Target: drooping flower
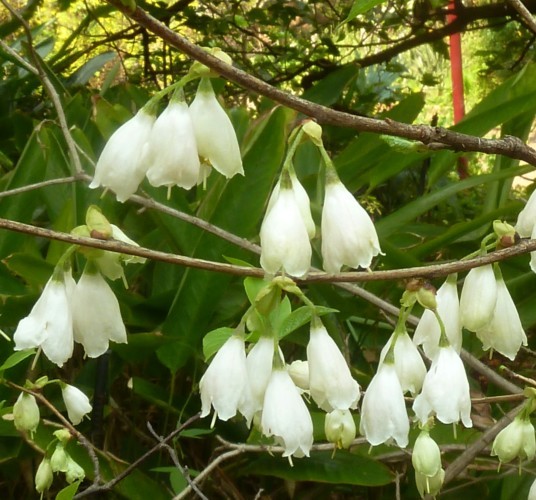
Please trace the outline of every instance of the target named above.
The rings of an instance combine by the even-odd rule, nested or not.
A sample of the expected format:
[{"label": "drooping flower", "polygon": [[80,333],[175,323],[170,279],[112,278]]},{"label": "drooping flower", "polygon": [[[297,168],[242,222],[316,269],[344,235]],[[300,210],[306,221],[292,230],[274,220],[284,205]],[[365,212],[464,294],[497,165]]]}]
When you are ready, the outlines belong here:
[{"label": "drooping flower", "polygon": [[65,474],[66,481],[70,484],[76,481],[82,481],[85,477],[85,472],[83,468],[69,455],[67,460]]},{"label": "drooping flower", "polygon": [[394,439],[399,447],[406,447],[408,443],[409,421],[401,386],[397,376],[394,364],[384,362],[379,368],[365,392],[361,409],[360,432],[372,446],[390,442]]},{"label": "drooping flower", "polygon": [[356,435],[356,426],[353,417],[349,410],[334,410],[326,414],[324,427],[326,438],[329,441],[336,444],[338,448],[349,448]]},{"label": "drooping flower", "polygon": [[187,103],[176,100],[172,100],[154,123],[148,143],[146,160],[148,165],[147,176],[150,184],[156,187],[163,186],[179,186],[185,189],[190,189],[198,183],[200,172],[200,164],[192,121]]},{"label": "drooping flower", "polygon": [[[398,334],[394,349],[394,363],[397,375],[404,393],[408,391],[413,395],[417,394],[421,389],[426,373],[426,367],[418,350],[406,331],[402,333]],[[392,343],[395,332],[394,332],[382,350],[380,356],[380,365],[382,364]]]},{"label": "drooping flower", "polygon": [[306,227],[288,177],[288,173],[283,172],[282,181],[277,198],[270,209],[266,213],[260,230],[261,253],[260,263],[263,269],[271,275],[281,270],[292,276],[303,277],[308,271],[310,267],[312,251]]},{"label": "drooping flower", "polygon": [[417,396],[413,404],[413,410],[422,423],[425,423],[433,412],[442,423],[455,423],[461,420],[465,427],[473,427],[470,415],[471,407],[469,385],[464,367],[459,355],[451,345],[447,347],[439,347],[439,351],[432,360],[431,367],[426,375],[421,393]]},{"label": "drooping flower", "polygon": [[61,442],[58,442],[50,459],[51,469],[52,467],[53,472],[66,472],[67,470],[70,456],[65,449],[65,444]]},{"label": "drooping flower", "polygon": [[41,346],[42,350],[49,360],[61,367],[73,354],[73,325],[71,309],[71,297],[75,284],[70,270],[66,272],[55,272],[46,284],[40,297],[32,309],[29,315],[20,321],[14,334],[15,350],[27,349]]},{"label": "drooping flower", "polygon": [[283,456],[288,457],[293,456],[298,457],[309,456],[310,449],[313,443],[313,426],[311,417],[298,388],[294,384],[285,368],[274,368],[271,375],[265,394],[261,422],[262,433],[267,437],[274,436],[276,441],[285,448]]},{"label": "drooping flower", "polygon": [[494,313],[497,300],[497,283],[492,265],[486,265],[470,270],[465,279],[462,289],[460,300],[460,313],[462,325],[469,330],[475,332],[482,329],[492,320]]},{"label": "drooping flower", "polygon": [[[456,352],[460,352],[462,343],[462,331],[460,319],[458,294],[455,277],[448,278],[438,290],[436,297],[438,313],[443,322],[448,340]],[[431,310],[426,309],[423,314],[415,331],[413,341],[417,345],[422,345],[424,352],[429,359],[434,359],[439,350],[440,331],[440,327],[437,319]]]},{"label": "drooping flower", "polygon": [[441,453],[437,444],[430,436],[428,430],[422,430],[415,442],[412,454],[412,463],[415,471],[429,478],[435,477],[442,468],[441,457]]},{"label": "drooping flower", "polygon": [[239,409],[249,423],[254,414],[262,410],[265,392],[271,375],[274,355],[274,339],[269,337],[261,336],[246,357],[246,362],[249,384],[249,391],[245,402]]},{"label": "drooping flower", "polygon": [[311,396],[320,408],[328,412],[337,409],[342,410],[355,409],[360,396],[359,385],[352,377],[347,363],[338,347],[325,328],[320,320],[316,319],[311,322],[310,338],[307,348],[307,356],[309,368],[309,388]]},{"label": "drooping flower", "polygon": [[339,273],[342,266],[346,265],[352,268],[369,268],[374,256],[382,254],[374,224],[367,213],[354,197],[338,179],[327,180],[321,225],[323,266],[327,273]]},{"label": "drooping flower", "polygon": [[[298,179],[293,169],[291,169],[289,173],[293,192],[308,233],[310,239],[314,238],[316,231],[315,224],[311,214],[310,202],[309,197],[305,189]],[[272,192],[268,204],[266,212],[270,211],[278,197],[280,192],[280,188],[281,180],[279,180]]]},{"label": "drooping flower", "polygon": [[148,166],[146,162],[145,151],[155,118],[147,109],[143,108],[136,115],[114,132],[106,144],[96,165],[94,178],[89,187],[93,189],[102,186],[111,189],[116,195],[118,201],[123,202],[135,193],[146,173]]},{"label": "drooping flower", "polygon": [[534,427],[528,418],[524,418],[519,414],[510,424],[498,433],[494,440],[492,447],[491,455],[498,457],[501,463],[507,463],[517,458],[521,460],[532,460],[536,454],[536,444],[535,431]]},{"label": "drooping flower", "polygon": [[516,307],[503,279],[501,278],[496,280],[497,298],[494,312],[491,321],[482,328],[476,331],[476,335],[483,342],[483,350],[493,349],[512,360],[514,360],[522,344],[527,346],[527,338],[522,326]]},{"label": "drooping flower", "polygon": [[440,491],[444,481],[445,473],[444,469],[441,468],[435,476],[429,477],[416,471],[415,475],[416,485],[420,495],[423,499],[429,496],[435,497]]},{"label": "drooping flower", "polygon": [[17,430],[29,432],[33,434],[36,430],[40,421],[40,411],[34,396],[22,391],[13,407],[13,413],[14,425]]},{"label": "drooping flower", "polygon": [[531,237],[535,227],[536,223],[536,190],[531,193],[531,194],[525,206],[521,211],[518,216],[517,222],[515,228],[518,233],[521,237]]},{"label": "drooping flower", "polygon": [[215,169],[229,179],[237,174],[244,174],[238,141],[231,121],[217,100],[210,82],[209,78],[202,78],[199,85],[196,96],[190,106],[190,110],[199,156],[208,160]]},{"label": "drooping flower", "polygon": [[287,367],[289,374],[295,385],[304,391],[309,391],[309,365],[307,361],[301,360],[295,360],[289,365]]},{"label": "drooping flower", "polygon": [[234,417],[247,394],[246,390],[248,382],[248,378],[244,340],[240,334],[233,334],[224,344],[215,355],[199,383],[202,405],[201,417],[207,416],[213,407],[215,411],[215,416],[224,421]]},{"label": "drooping flower", "polygon": [[50,488],[52,484],[53,480],[53,473],[51,465],[49,459],[45,457],[41,462],[36,472],[35,479],[35,488],[38,493],[42,493]]},{"label": "drooping flower", "polygon": [[67,411],[69,418],[74,425],[78,425],[82,420],[85,415],[89,413],[92,409],[89,399],[80,389],[68,384],[64,384],[62,387],[62,395]]},{"label": "drooping flower", "polygon": [[74,340],[83,345],[86,355],[92,358],[97,357],[105,353],[109,346],[109,340],[118,343],[127,343],[127,333],[121,315],[118,301],[110,287],[92,263],[88,263],[73,292],[72,303],[74,331]]}]

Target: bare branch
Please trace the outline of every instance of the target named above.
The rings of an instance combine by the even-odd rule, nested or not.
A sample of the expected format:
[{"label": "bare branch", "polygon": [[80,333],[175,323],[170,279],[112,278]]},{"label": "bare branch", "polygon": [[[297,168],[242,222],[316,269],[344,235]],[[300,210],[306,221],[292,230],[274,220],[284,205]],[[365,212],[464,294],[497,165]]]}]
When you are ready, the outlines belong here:
[{"label": "bare branch", "polygon": [[508,3],[510,3],[516,11],[520,14],[521,18],[525,21],[532,32],[536,34],[536,21],[529,10],[527,8],[520,0],[508,0]]},{"label": "bare branch", "polygon": [[125,14],[179,50],[209,67],[236,84],[246,88],[315,119],[320,123],[350,128],[357,130],[402,137],[427,144],[434,143],[434,148],[450,149],[454,151],[481,152],[488,154],[499,154],[524,161],[536,167],[536,151],[515,137],[505,137],[501,139],[486,139],[441,128],[424,125],[411,125],[388,119],[383,120],[359,116],[337,111],[301,98],[278,89],[257,78],[218,59],[177,33],[173,31],[139,7],[132,11],[116,0],[107,0]]}]

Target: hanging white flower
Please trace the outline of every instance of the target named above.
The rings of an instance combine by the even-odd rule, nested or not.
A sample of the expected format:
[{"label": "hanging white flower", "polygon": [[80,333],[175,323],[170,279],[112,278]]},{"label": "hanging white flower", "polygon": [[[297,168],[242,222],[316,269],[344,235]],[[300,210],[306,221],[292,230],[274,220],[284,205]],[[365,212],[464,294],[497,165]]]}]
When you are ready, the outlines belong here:
[{"label": "hanging white flower", "polygon": [[200,164],[192,121],[187,103],[176,100],[172,100],[154,123],[148,143],[146,160],[148,165],[147,176],[150,184],[156,187],[163,186],[179,186],[188,190],[197,184],[200,176]]},{"label": "hanging white flower", "polygon": [[501,463],[506,463],[518,458],[521,460],[532,460],[536,454],[536,446],[535,429],[529,419],[518,415],[509,425],[499,432],[495,438],[492,447],[491,455],[498,457]]},{"label": "hanging white flower", "polygon": [[74,425],[78,425],[82,420],[84,416],[91,412],[92,407],[87,396],[78,388],[68,384],[64,384],[62,387],[62,395],[67,411],[69,418]]},{"label": "hanging white flower", "polygon": [[304,391],[309,391],[309,365],[307,361],[301,360],[295,360],[289,365],[287,367],[289,374],[295,385]]},{"label": "hanging white flower", "polygon": [[143,107],[136,115],[115,131],[106,144],[96,165],[94,178],[89,187],[93,189],[101,186],[111,189],[116,195],[118,201],[123,202],[136,192],[146,173],[148,166],[145,160],[145,148],[151,132],[155,117]]},{"label": "hanging white flower", "polygon": [[249,424],[254,414],[262,410],[265,392],[271,375],[274,355],[274,339],[269,337],[261,336],[246,357],[246,362],[249,385],[249,391],[245,402],[240,408],[241,413],[245,416]]},{"label": "hanging white flower", "polygon": [[199,156],[208,160],[216,170],[228,178],[232,177],[237,174],[244,174],[238,141],[231,121],[217,100],[209,79],[202,77],[195,97],[190,106],[190,110]]},{"label": "hanging white flower", "polygon": [[431,477],[425,475],[421,473],[416,471],[415,474],[416,485],[420,495],[422,499],[430,497],[431,495],[434,499],[440,491],[444,481],[445,473],[444,469],[441,468],[435,476]]},{"label": "hanging white flower", "polygon": [[382,363],[365,392],[361,409],[360,432],[371,445],[375,446],[385,443],[389,443],[394,439],[399,447],[406,447],[408,443],[409,423],[406,407],[401,386],[393,363]]},{"label": "hanging white flower", "polygon": [[338,347],[325,328],[320,320],[316,319],[311,322],[310,339],[307,346],[307,357],[309,369],[309,388],[311,396],[320,408],[328,412],[337,409],[342,410],[355,409],[360,396],[359,385],[352,377],[347,363]]},{"label": "hanging white flower", "polygon": [[261,250],[260,262],[263,269],[270,274],[274,274],[281,270],[292,276],[299,277],[306,275],[310,267],[312,251],[306,227],[288,177],[284,178],[287,174],[283,171],[282,178],[282,184],[278,195],[271,208],[267,211],[261,226],[260,236]]},{"label": "hanging white flower", "polygon": [[74,340],[83,345],[86,355],[92,358],[97,357],[105,353],[109,346],[109,340],[118,343],[127,343],[127,333],[121,315],[118,301],[110,287],[99,272],[95,268],[93,264],[89,262],[74,290],[72,300],[74,332]]},{"label": "hanging white flower", "polygon": [[418,418],[422,423],[426,423],[430,415],[435,414],[442,423],[456,423],[462,420],[464,427],[473,427],[470,415],[471,407],[469,385],[464,367],[459,355],[452,346],[439,348],[437,355],[432,360],[431,367],[426,375],[421,393],[417,396],[413,404],[413,409]]},{"label": "hanging white flower", "polygon": [[[314,238],[316,231],[316,227],[311,214],[310,203],[309,197],[305,189],[299,181],[293,169],[289,171],[292,189],[295,199],[297,203],[308,233],[310,239]],[[281,180],[279,180],[272,192],[267,207],[266,212],[270,211],[278,197],[280,192],[280,186]]]},{"label": "hanging white flower", "polygon": [[339,273],[342,266],[346,265],[352,268],[370,268],[373,257],[381,253],[378,237],[373,223],[370,217],[354,197],[338,179],[327,181],[321,224],[323,266],[326,272],[334,274]]},{"label": "hanging white flower", "polygon": [[534,228],[536,224],[536,190],[531,193],[531,194],[525,206],[521,211],[518,216],[517,222],[515,228],[518,234],[522,237],[531,237],[532,233],[534,232]]},{"label": "hanging white flower", "polygon": [[282,456],[287,457],[293,456],[298,457],[309,456],[310,449],[313,443],[313,426],[311,417],[298,388],[294,384],[285,368],[274,368],[271,375],[265,394],[261,422],[262,433],[267,437],[274,436],[277,443],[286,448]]},{"label": "hanging white flower", "polygon": [[475,332],[482,329],[492,320],[497,299],[497,284],[492,265],[486,265],[470,270],[465,279],[462,289],[460,300],[460,313],[462,325],[469,330]]},{"label": "hanging white flower", "polygon": [[29,315],[20,321],[14,334],[15,350],[27,349],[41,346],[42,350],[49,360],[61,367],[73,354],[73,329],[71,307],[71,297],[75,284],[70,270],[66,272],[55,272],[46,284],[40,297],[32,309]]},{"label": "hanging white flower", "polygon": [[[424,379],[426,375],[426,367],[420,353],[406,331],[398,334],[394,349],[394,361],[395,369],[404,393],[409,391],[412,395],[416,395],[421,390]],[[394,332],[382,350],[380,356],[380,365],[383,363],[386,355],[389,350],[396,332]]]},{"label": "hanging white flower", "polygon": [[[457,352],[460,352],[462,344],[462,330],[460,318],[458,293],[457,291],[456,280],[453,278],[445,281],[442,286],[438,289],[436,297],[437,305],[437,310],[444,324],[447,337],[450,343]],[[440,327],[437,319],[431,310],[426,309],[423,314],[415,331],[413,338],[413,342],[417,345],[422,345],[424,352],[429,359],[434,359],[439,349]]]},{"label": "hanging white flower", "polygon": [[202,405],[201,417],[206,417],[214,406],[215,416],[224,421],[234,417],[247,394],[248,375],[247,370],[245,347],[244,341],[241,335],[235,334],[228,339],[215,355],[199,383]]},{"label": "hanging white flower", "polygon": [[491,321],[481,329],[477,330],[476,334],[483,344],[483,350],[493,349],[512,360],[514,360],[522,344],[527,346],[527,338],[522,325],[515,305],[503,279],[496,279],[497,298],[494,312]]}]

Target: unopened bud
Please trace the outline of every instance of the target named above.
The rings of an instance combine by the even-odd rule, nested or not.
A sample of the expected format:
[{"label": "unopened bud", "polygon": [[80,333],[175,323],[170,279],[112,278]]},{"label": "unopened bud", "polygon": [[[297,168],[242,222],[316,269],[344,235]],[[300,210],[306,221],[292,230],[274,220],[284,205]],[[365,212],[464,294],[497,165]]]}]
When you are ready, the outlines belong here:
[{"label": "unopened bud", "polygon": [[67,467],[65,473],[66,475],[66,479],[69,484],[73,483],[75,481],[82,481],[85,477],[85,472],[83,468],[75,461],[69,456],[67,460]]},{"label": "unopened bud", "polygon": [[288,372],[292,380],[296,386],[303,390],[309,390],[309,366],[307,361],[295,360],[288,367]]},{"label": "unopened bud", "polygon": [[356,428],[354,420],[349,410],[335,410],[326,414],[324,427],[327,440],[336,444],[338,448],[349,448],[356,435]]},{"label": "unopened bud", "polygon": [[17,430],[29,432],[33,434],[37,428],[40,421],[40,412],[35,398],[33,395],[22,392],[19,396],[13,407],[13,412],[14,424]]},{"label": "unopened bud", "polygon": [[86,225],[90,233],[91,237],[98,239],[105,240],[109,240],[112,236],[113,232],[112,227],[108,220],[102,213],[99,207],[92,205],[88,208],[86,215]]},{"label": "unopened bud", "polygon": [[424,308],[432,310],[437,310],[436,289],[429,282],[425,282],[421,288],[417,292],[417,300]]},{"label": "unopened bud", "polygon": [[53,472],[52,467],[48,458],[44,458],[41,462],[37,470],[35,477],[35,488],[38,493],[42,493],[50,488],[53,481]]},{"label": "unopened bud", "polygon": [[312,120],[307,120],[303,125],[302,129],[308,136],[315,145],[320,146],[322,145],[322,127],[316,122]]}]

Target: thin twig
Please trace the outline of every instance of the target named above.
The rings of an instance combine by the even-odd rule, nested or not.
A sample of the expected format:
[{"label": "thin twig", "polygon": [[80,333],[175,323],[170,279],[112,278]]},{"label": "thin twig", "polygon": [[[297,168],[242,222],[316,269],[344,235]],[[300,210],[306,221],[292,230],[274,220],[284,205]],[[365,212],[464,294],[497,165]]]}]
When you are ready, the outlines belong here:
[{"label": "thin twig", "polygon": [[111,490],[112,488],[130,474],[144,461],[162,448],[162,444],[166,444],[200,417],[200,411],[187,420],[171,433],[132,463],[119,474],[105,484],[99,485],[93,484],[85,490],[78,493],[74,496],[74,499],[82,498],[97,492],[102,492]]},{"label": "thin twig", "polygon": [[532,32],[536,34],[536,21],[529,10],[526,7],[520,0],[507,0],[512,6],[519,14],[524,21],[525,21]]},{"label": "thin twig", "polygon": [[208,498],[201,492],[197,486],[192,480],[188,472],[187,468],[182,466],[175,451],[169,444],[165,443],[163,437],[158,435],[154,430],[150,422],[147,422],[147,427],[149,431],[153,436],[168,453],[171,459],[176,467],[180,472],[197,495],[204,500],[208,500]]},{"label": "thin twig", "polygon": [[19,62],[27,71],[35,75],[39,74],[38,70],[21,56],[18,52],[13,49],[2,40],[0,40],[0,47],[6,52]]},{"label": "thin twig", "polygon": [[76,175],[74,176],[52,179],[48,180],[26,185],[21,187],[8,190],[0,192],[0,198],[3,198],[21,194],[27,192],[35,190],[54,185],[66,184],[75,182],[84,178],[80,176]]},{"label": "thin twig", "polygon": [[60,98],[54,86],[48,77],[45,70],[42,65],[41,60],[34,47],[33,42],[33,38],[30,27],[26,20],[22,17],[18,11],[5,0],[0,1],[21,24],[28,40],[28,45],[35,67],[38,71],[38,75],[56,110],[61,130],[67,145],[71,159],[74,167],[75,173],[79,173],[83,171],[80,159],[77,150],[75,142],[69,130],[66,118]]}]

